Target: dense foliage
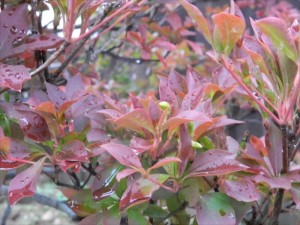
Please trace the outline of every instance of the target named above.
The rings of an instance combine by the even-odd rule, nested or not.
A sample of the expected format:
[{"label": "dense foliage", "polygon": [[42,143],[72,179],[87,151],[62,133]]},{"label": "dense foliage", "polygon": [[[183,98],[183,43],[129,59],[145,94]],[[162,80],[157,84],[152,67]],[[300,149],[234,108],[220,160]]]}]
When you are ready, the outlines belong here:
[{"label": "dense foliage", "polygon": [[[33,1],[1,1],[0,31],[0,183],[7,190],[8,202],[13,205],[23,198],[35,195],[39,177],[44,174],[54,182],[67,199],[63,204],[67,204],[81,220],[80,224],[127,224],[131,225],[156,224],[203,224],[276,224],[281,214],[292,213],[300,208],[300,181],[299,166],[295,160],[300,143],[300,23],[300,12],[287,2],[274,3],[270,16],[265,17],[266,2],[260,0],[256,20],[245,18],[240,8],[255,7],[255,1],[237,1],[221,7],[205,7],[205,14],[194,4],[186,0],[170,1],[123,0],[113,1],[103,0]],[[53,10],[54,18],[47,25],[42,25],[44,12]],[[262,129],[261,135],[254,136],[245,124],[257,123],[256,129]],[[259,114],[254,120],[242,119],[246,112]],[[227,137],[235,128],[237,134]]]}]

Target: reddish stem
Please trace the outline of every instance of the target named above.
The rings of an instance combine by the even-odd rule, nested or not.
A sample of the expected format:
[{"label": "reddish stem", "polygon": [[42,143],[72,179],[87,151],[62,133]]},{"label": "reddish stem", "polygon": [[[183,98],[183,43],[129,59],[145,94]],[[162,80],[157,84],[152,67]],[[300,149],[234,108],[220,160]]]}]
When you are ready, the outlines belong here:
[{"label": "reddish stem", "polygon": [[298,65],[298,70],[296,78],[295,76],[295,81],[298,81],[296,85],[295,85],[293,90],[291,94],[290,103],[285,115],[284,114],[283,124],[287,124],[289,116],[289,115],[292,111],[296,102],[298,95],[300,91],[300,70]]},{"label": "reddish stem", "polygon": [[68,3],[69,13],[68,17],[67,21],[68,19],[68,24],[66,34],[66,39],[69,43],[71,41],[72,37],[73,30],[75,21],[74,20],[75,18],[74,13],[75,9],[74,5],[75,1],[73,0],[69,0]]}]

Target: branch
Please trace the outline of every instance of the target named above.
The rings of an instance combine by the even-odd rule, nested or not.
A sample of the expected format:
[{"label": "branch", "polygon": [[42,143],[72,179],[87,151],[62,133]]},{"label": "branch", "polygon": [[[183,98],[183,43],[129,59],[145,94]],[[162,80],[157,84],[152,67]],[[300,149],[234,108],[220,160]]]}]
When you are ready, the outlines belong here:
[{"label": "branch", "polygon": [[147,60],[139,58],[131,58],[120,56],[108,51],[102,51],[104,52],[100,52],[102,53],[100,54],[107,55],[118,60],[120,60],[125,61],[130,63],[141,64],[147,62],[159,62],[159,60],[155,59],[151,59]]},{"label": "branch", "polygon": [[[34,201],[43,205],[46,205],[61,211],[67,214],[71,219],[76,220],[79,218],[77,216],[70,207],[63,201],[59,201],[48,197],[38,193],[37,193],[33,195],[32,198]],[[8,186],[6,185],[2,185],[1,188],[0,194],[3,195],[7,195],[8,190]]]},{"label": "branch", "polygon": [[[35,70],[30,73],[30,76],[33,77],[38,74],[46,68],[59,57],[70,44],[70,43],[65,41],[58,50],[51,55],[44,64],[43,64]],[[0,94],[4,93],[6,91],[10,89],[6,87],[1,89],[0,90]]]}]

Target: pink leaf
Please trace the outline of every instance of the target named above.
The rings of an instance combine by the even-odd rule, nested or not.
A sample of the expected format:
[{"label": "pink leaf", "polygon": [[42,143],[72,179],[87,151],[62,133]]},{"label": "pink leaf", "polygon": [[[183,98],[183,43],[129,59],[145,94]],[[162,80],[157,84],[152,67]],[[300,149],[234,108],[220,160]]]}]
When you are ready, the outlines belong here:
[{"label": "pink leaf", "polygon": [[132,150],[134,151],[138,154],[140,154],[151,149],[152,145],[151,143],[144,139],[136,137],[135,135],[130,141],[130,148],[134,149]]},{"label": "pink leaf", "polygon": [[171,89],[171,88],[166,85],[162,82],[160,82],[159,89],[160,100],[162,101],[166,101],[167,102],[171,105],[172,109],[172,114],[176,114],[177,113],[179,108],[177,96],[175,94]]},{"label": "pink leaf", "polygon": [[46,87],[47,89],[48,95],[50,99],[58,109],[62,104],[68,100],[70,99],[68,98],[67,98],[66,94],[56,86],[53,85],[49,83],[46,83]]},{"label": "pink leaf", "polygon": [[173,92],[180,96],[181,95],[187,92],[187,88],[185,79],[178,73],[174,70],[171,70],[168,77],[168,87],[170,87]]},{"label": "pink leaf", "polygon": [[255,185],[251,180],[244,177],[242,178],[237,178],[237,180],[224,180],[222,183],[222,187],[227,195],[239,201],[250,202],[256,201],[259,200],[260,196],[258,191]]},{"label": "pink leaf", "polygon": [[44,162],[46,158],[45,157],[38,161],[38,162],[34,163],[34,165],[23,171],[14,177],[11,181],[9,185],[8,193],[8,197],[10,205],[14,204],[21,199],[25,197],[34,195],[35,191],[36,191],[36,187],[39,176],[43,167]]},{"label": "pink leaf", "polygon": [[137,171],[133,169],[127,168],[125,168],[125,169],[119,172],[116,176],[117,181],[120,182],[120,180],[133,174],[134,173],[138,172]]},{"label": "pink leaf", "polygon": [[142,166],[140,161],[133,149],[130,148],[124,145],[113,143],[106,143],[108,144],[103,144],[101,147],[104,149],[111,155],[120,163],[127,166],[137,168],[141,168]]},{"label": "pink leaf", "polygon": [[181,160],[179,158],[175,157],[167,157],[165,158],[158,161],[158,162],[148,169],[149,172],[154,169],[156,169],[160,167],[162,167],[168,164],[176,162],[181,162]]},{"label": "pink leaf", "polygon": [[172,130],[176,128],[180,125],[191,121],[196,121],[201,123],[210,122],[211,120],[206,114],[193,110],[187,110],[182,112],[181,112],[175,116],[170,118],[164,125],[164,129],[168,129]]},{"label": "pink leaf", "polygon": [[246,170],[248,167],[235,160],[235,155],[226,151],[217,149],[213,149],[215,150],[210,150],[203,153],[196,157],[189,170],[188,176],[190,177],[197,176],[216,176],[235,172],[240,171]]},{"label": "pink leaf", "polygon": [[268,177],[260,175],[256,175],[254,179],[256,183],[265,183],[270,186],[271,189],[276,188],[290,189],[291,187],[291,179],[288,177]]},{"label": "pink leaf", "polygon": [[21,91],[22,86],[24,82],[31,79],[31,77],[27,69],[22,65],[8,65],[0,63],[0,86],[5,87],[7,87],[16,91]]}]

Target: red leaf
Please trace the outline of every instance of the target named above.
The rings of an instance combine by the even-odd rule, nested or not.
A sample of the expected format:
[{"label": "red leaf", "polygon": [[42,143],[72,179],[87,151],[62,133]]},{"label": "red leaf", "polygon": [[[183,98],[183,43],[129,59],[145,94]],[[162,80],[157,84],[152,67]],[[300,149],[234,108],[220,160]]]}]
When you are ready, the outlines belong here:
[{"label": "red leaf", "polygon": [[174,93],[175,93],[179,96],[183,95],[187,92],[187,88],[185,79],[178,73],[174,70],[171,70],[168,77],[168,85]]},{"label": "red leaf", "polygon": [[240,171],[246,170],[248,167],[235,160],[235,155],[226,151],[217,149],[213,149],[215,150],[210,150],[203,153],[196,157],[189,170],[188,177],[201,176],[215,176],[222,175],[235,172]]},{"label": "red leaf", "polygon": [[88,155],[88,153],[85,147],[83,142],[77,140],[73,140],[63,145],[62,150],[55,155],[55,159],[62,164],[62,168],[65,172],[69,167],[74,165],[75,169],[79,169],[80,164],[73,164],[76,162],[89,162]]},{"label": "red leaf", "polygon": [[87,140],[90,142],[98,142],[103,143],[108,142],[110,138],[109,137],[107,133],[107,132],[102,129],[96,128],[92,128],[87,134]]},{"label": "red leaf", "polygon": [[[27,36],[23,39],[16,39],[14,40],[12,48],[11,48],[9,56],[13,56],[22,54],[23,57],[28,55],[31,56],[30,52],[34,51],[35,50],[45,50],[59,47],[62,43],[64,40],[56,35],[57,34],[48,34],[44,35],[38,34],[33,34],[29,36]],[[30,54],[25,54],[28,53]]]},{"label": "red leaf", "polygon": [[24,82],[31,79],[31,77],[27,69],[22,65],[8,65],[0,63],[0,86],[5,87],[7,87],[16,91],[21,91],[22,86]]},{"label": "red leaf", "polygon": [[45,119],[38,114],[32,111],[22,110],[16,110],[19,115],[18,119],[19,123],[20,126],[26,136],[38,142],[42,142],[50,139],[51,135],[46,122]]},{"label": "red leaf", "polygon": [[141,168],[142,166],[140,161],[133,149],[130,148],[124,145],[113,143],[107,143],[100,146],[104,149],[111,155],[120,163],[127,166],[135,168]]},{"label": "red leaf", "polygon": [[251,202],[259,200],[260,196],[258,191],[256,188],[255,184],[249,179],[245,177],[241,178],[237,178],[237,180],[223,180],[222,185],[222,187],[227,195],[239,201],[250,202]]},{"label": "red leaf", "polygon": [[273,169],[276,176],[280,173],[283,167],[282,161],[283,163],[282,144],[282,133],[280,129],[271,121],[270,122],[265,137],[265,141],[268,155]]},{"label": "red leaf", "polygon": [[152,133],[154,133],[154,130],[152,122],[149,116],[145,110],[138,108],[140,109],[135,109],[135,110],[125,114],[122,116],[114,120],[114,123],[118,125],[120,127],[124,127],[132,130],[138,132],[143,132],[143,129],[145,129],[151,132]]},{"label": "red leaf", "polygon": [[[31,152],[29,151],[29,147],[23,142],[20,140],[16,140],[11,138],[10,141],[10,147],[9,151],[6,156],[0,156],[0,168],[3,170],[7,169],[11,169],[16,168],[24,164],[25,163],[21,161],[24,160],[28,160],[30,157]],[[17,159],[20,159],[20,161],[17,161]]]},{"label": "red leaf", "polygon": [[203,86],[198,87],[188,92],[185,96],[181,104],[181,110],[183,111],[187,110],[196,109],[198,105],[201,101],[203,97],[204,91]]},{"label": "red leaf", "polygon": [[[120,206],[119,206],[121,210],[127,209],[130,207],[147,201],[151,199],[152,193],[160,188],[160,185],[155,183],[154,182],[147,179],[139,178],[141,179],[136,180],[133,184],[129,186],[123,194],[120,201]],[[152,179],[157,181],[159,183],[164,183],[167,178],[166,176],[162,176],[162,177],[158,174],[151,174],[153,175],[149,175]]]},{"label": "red leaf", "polygon": [[148,109],[149,115],[152,121],[154,126],[155,126],[160,119],[162,114],[161,110],[157,103],[155,102],[154,102],[151,98],[149,102]]},{"label": "red leaf", "polygon": [[70,99],[68,98],[67,98],[66,94],[56,86],[53,85],[49,83],[46,83],[46,87],[47,89],[48,95],[50,99],[58,109],[62,104],[68,100]]},{"label": "red leaf", "polygon": [[182,174],[185,170],[188,160],[193,153],[193,149],[191,143],[191,138],[185,125],[180,125],[179,130],[179,149],[178,156],[181,161],[180,167],[180,171]]},{"label": "red leaf", "polygon": [[36,191],[36,187],[39,176],[43,167],[44,162],[46,158],[45,157],[38,161],[38,162],[34,163],[34,165],[23,171],[14,177],[11,181],[9,185],[8,194],[8,199],[11,206],[21,199],[25,197],[34,195],[35,191]]},{"label": "red leaf", "polygon": [[29,19],[27,13],[27,9],[28,5],[27,4],[23,4],[13,7],[8,7],[1,11],[0,16],[1,25],[0,28],[0,61],[5,58],[12,55],[11,52],[13,49],[14,44],[20,42],[18,41],[22,41],[25,36],[26,35],[29,28]]},{"label": "red leaf", "polygon": [[175,116],[168,119],[163,128],[166,129],[173,130],[181,125],[181,124],[186,123],[192,121],[196,121],[201,123],[210,122],[211,120],[206,114],[193,110],[187,110],[182,112],[181,112]]}]

